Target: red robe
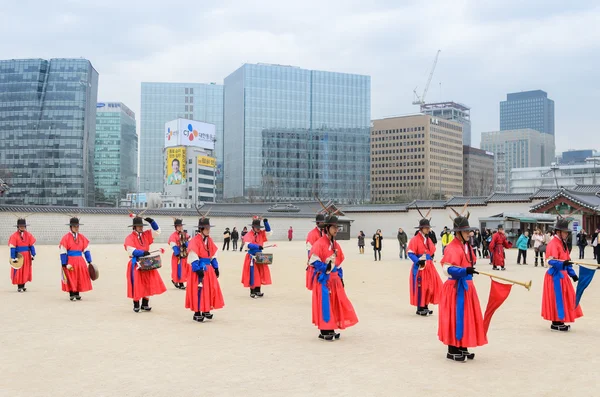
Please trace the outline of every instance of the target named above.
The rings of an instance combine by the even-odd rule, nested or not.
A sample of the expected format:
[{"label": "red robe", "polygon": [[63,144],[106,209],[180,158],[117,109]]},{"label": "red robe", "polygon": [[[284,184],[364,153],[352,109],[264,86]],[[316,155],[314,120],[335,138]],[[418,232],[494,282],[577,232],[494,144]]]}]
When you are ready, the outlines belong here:
[{"label": "red robe", "polygon": [[[457,308],[457,280],[449,278],[443,285],[442,294],[439,306],[438,336],[440,341],[446,345],[461,347],[475,347],[487,344],[487,339],[484,326],[482,313],[476,289],[472,280],[465,279],[467,288],[464,292],[463,335],[461,339],[457,341],[456,332]],[[451,242],[445,248],[441,262],[444,266],[448,265],[463,268],[469,267],[475,264],[476,256],[470,244],[463,244],[458,237]]]},{"label": "red robe", "polygon": [[[346,295],[345,290],[340,277],[341,265],[344,260],[344,254],[339,244],[336,240],[333,247],[328,236],[322,236],[313,246],[310,255],[310,263],[317,261],[327,263],[331,260],[336,265],[329,274],[318,273],[312,293],[312,322],[321,330],[327,330],[344,329],[352,326],[359,322],[352,304]],[[323,299],[327,294],[328,290],[329,316],[329,321],[327,321],[324,315]]]},{"label": "red robe", "polygon": [[[157,269],[149,270],[138,270],[136,265],[137,261],[135,258],[131,258],[128,263],[126,276],[127,278],[127,297],[137,301],[143,298],[148,298],[149,296],[161,294],[167,290]],[[147,230],[141,233],[141,242],[137,232],[133,231],[126,237],[124,245],[125,249],[131,256],[134,250],[150,251],[150,245],[154,242],[152,230]]]},{"label": "red robe", "polygon": [[[252,258],[250,254],[246,253],[244,261],[241,281],[245,288],[250,288],[259,287],[262,285],[268,285],[272,284],[270,270],[268,265],[260,264],[255,264],[251,267],[251,262]],[[242,241],[246,244],[256,244],[262,246],[268,239],[265,230],[261,230],[258,232],[251,230],[243,237]],[[254,273],[254,285],[250,285],[250,274],[251,268]]]},{"label": "red robe", "polygon": [[26,231],[22,232],[18,231],[11,235],[8,242],[8,247],[17,247],[17,253],[20,253],[23,257],[23,266],[19,269],[10,268],[10,276],[13,285],[19,285],[32,281],[32,262],[31,247],[35,244],[36,240],[34,236],[30,232]]},{"label": "red robe", "polygon": [[495,266],[504,267],[505,263],[505,255],[504,248],[511,248],[512,244],[506,238],[505,234],[501,232],[496,232],[493,236],[491,241],[489,245],[489,251],[492,256],[492,264]]},{"label": "red robe", "polygon": [[[544,280],[542,298],[542,307],[541,314],[543,318],[550,321],[563,322],[573,322],[578,318],[584,316],[580,305],[575,308],[575,303],[576,297],[574,288],[569,277],[569,272],[575,274],[571,267],[569,271],[555,269],[549,262],[554,259],[562,261],[571,260],[569,252],[566,246],[559,237],[555,235],[546,246],[546,258],[549,268],[544,276]],[[555,276],[559,286],[562,297],[564,316],[561,320],[558,313],[555,290]]]},{"label": "red robe", "polygon": [[[62,237],[59,247],[61,254],[67,254],[67,263],[73,266],[73,270],[68,270],[66,266],[62,266],[62,281],[61,285],[62,291],[69,292],[84,292],[92,290],[92,284],[87,264],[84,255],[85,251],[88,251],[89,241],[83,234],[77,232],[77,239],[75,239],[73,233],[69,232]],[[67,251],[79,251],[80,254],[69,256]]]},{"label": "red robe", "polygon": [[[323,235],[322,233],[322,229],[316,227],[310,231],[307,235],[306,240],[306,246],[309,258],[310,258],[310,252],[314,243],[320,239]],[[308,290],[312,290],[314,283],[315,274],[314,267],[309,264],[306,269],[306,287]]]},{"label": "red robe", "polygon": [[[191,267],[188,275],[186,293],[185,307],[194,312],[209,312],[214,309],[219,309],[224,307],[224,301],[219,282],[213,267],[208,265],[204,271],[203,286],[200,292],[198,286],[199,281],[196,272],[191,271]],[[210,259],[215,258],[218,249],[211,237],[207,237],[204,242],[202,234],[198,234],[188,243],[190,264],[200,258],[206,258]]]},{"label": "red robe", "polygon": [[[171,257],[171,280],[177,283],[182,283],[187,281],[190,268],[187,258],[179,258],[173,253]],[[168,243],[171,248],[175,247],[175,246],[179,247],[180,239],[179,232],[175,231],[169,238]],[[186,232],[187,239],[189,242],[189,236]],[[188,248],[189,251],[189,245]]]},{"label": "red robe", "polygon": [[[442,281],[435,267],[433,260],[426,260],[424,268],[415,269],[414,264],[411,268],[409,277],[410,297],[410,304],[419,307],[424,307],[430,304],[438,304],[440,299],[442,287]],[[435,254],[436,249],[435,245],[430,238],[425,239],[420,232],[410,240],[407,249],[409,253],[413,253],[420,257],[425,254],[432,256]]]}]

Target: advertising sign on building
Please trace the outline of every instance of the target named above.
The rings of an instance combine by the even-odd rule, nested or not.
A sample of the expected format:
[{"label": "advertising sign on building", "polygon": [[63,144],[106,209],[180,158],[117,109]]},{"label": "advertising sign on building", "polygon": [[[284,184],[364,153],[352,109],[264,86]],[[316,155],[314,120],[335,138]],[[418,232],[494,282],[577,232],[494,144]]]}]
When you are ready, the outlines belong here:
[{"label": "advertising sign on building", "polygon": [[198,156],[197,159],[197,164],[200,166],[204,166],[214,168],[216,168],[216,159],[212,157],[206,156]]},{"label": "advertising sign on building", "polygon": [[169,185],[181,185],[185,184],[186,178],[186,172],[185,168],[186,160],[186,147],[170,147],[166,149],[166,173],[167,177],[166,184]]},{"label": "advertising sign on building", "polygon": [[166,123],[165,124],[165,147],[184,146],[191,146],[206,149],[214,150],[214,144],[216,133],[216,129],[215,125],[198,121],[186,119],[177,119]]}]

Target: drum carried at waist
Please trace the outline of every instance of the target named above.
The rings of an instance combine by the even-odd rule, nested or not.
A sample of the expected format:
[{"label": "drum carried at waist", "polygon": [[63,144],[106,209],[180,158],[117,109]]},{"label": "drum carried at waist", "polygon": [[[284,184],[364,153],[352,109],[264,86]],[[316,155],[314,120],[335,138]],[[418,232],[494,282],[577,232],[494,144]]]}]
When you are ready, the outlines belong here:
[{"label": "drum carried at waist", "polygon": [[273,261],[273,255],[272,253],[268,253],[258,252],[255,256],[255,264],[271,265]]},{"label": "drum carried at waist", "polygon": [[98,279],[99,275],[99,271],[97,265],[95,264],[90,263],[89,265],[88,263],[88,270],[90,278],[92,281],[96,281]]},{"label": "drum carried at waist", "polygon": [[21,268],[23,266],[24,262],[24,258],[22,254],[21,253],[17,253],[17,258],[16,256],[17,261],[15,262],[13,262],[13,260],[9,258],[9,263],[11,267],[17,270]]},{"label": "drum carried at waist", "polygon": [[137,261],[137,265],[139,266],[139,270],[145,271],[146,270],[151,270],[158,269],[162,267],[161,256],[159,255],[153,255],[155,256],[140,257]]}]

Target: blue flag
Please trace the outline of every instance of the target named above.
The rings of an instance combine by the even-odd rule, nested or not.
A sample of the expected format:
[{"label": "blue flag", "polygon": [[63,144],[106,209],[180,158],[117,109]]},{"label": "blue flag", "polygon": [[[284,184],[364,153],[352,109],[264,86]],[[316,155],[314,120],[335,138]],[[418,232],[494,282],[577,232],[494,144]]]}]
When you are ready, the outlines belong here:
[{"label": "blue flag", "polygon": [[576,295],[576,307],[578,306],[581,298],[585,289],[588,287],[592,280],[596,271],[595,269],[590,269],[583,266],[579,266],[580,269],[579,274],[579,279],[577,284]]}]

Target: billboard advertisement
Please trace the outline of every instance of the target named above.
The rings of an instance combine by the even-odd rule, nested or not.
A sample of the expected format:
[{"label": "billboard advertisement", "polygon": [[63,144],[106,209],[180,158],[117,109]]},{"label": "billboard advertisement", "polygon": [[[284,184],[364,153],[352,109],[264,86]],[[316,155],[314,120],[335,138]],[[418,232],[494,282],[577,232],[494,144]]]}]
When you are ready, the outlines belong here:
[{"label": "billboard advertisement", "polygon": [[212,157],[206,156],[197,156],[197,164],[200,166],[204,166],[214,168],[216,168],[216,159]]},{"label": "billboard advertisement", "polygon": [[165,123],[165,147],[184,146],[191,146],[206,149],[214,150],[214,144],[216,133],[216,129],[215,125],[198,121],[186,119],[177,119],[172,121]]},{"label": "billboard advertisement", "polygon": [[170,147],[166,149],[166,173],[167,177],[166,182],[167,185],[184,185],[186,180],[186,147]]}]

